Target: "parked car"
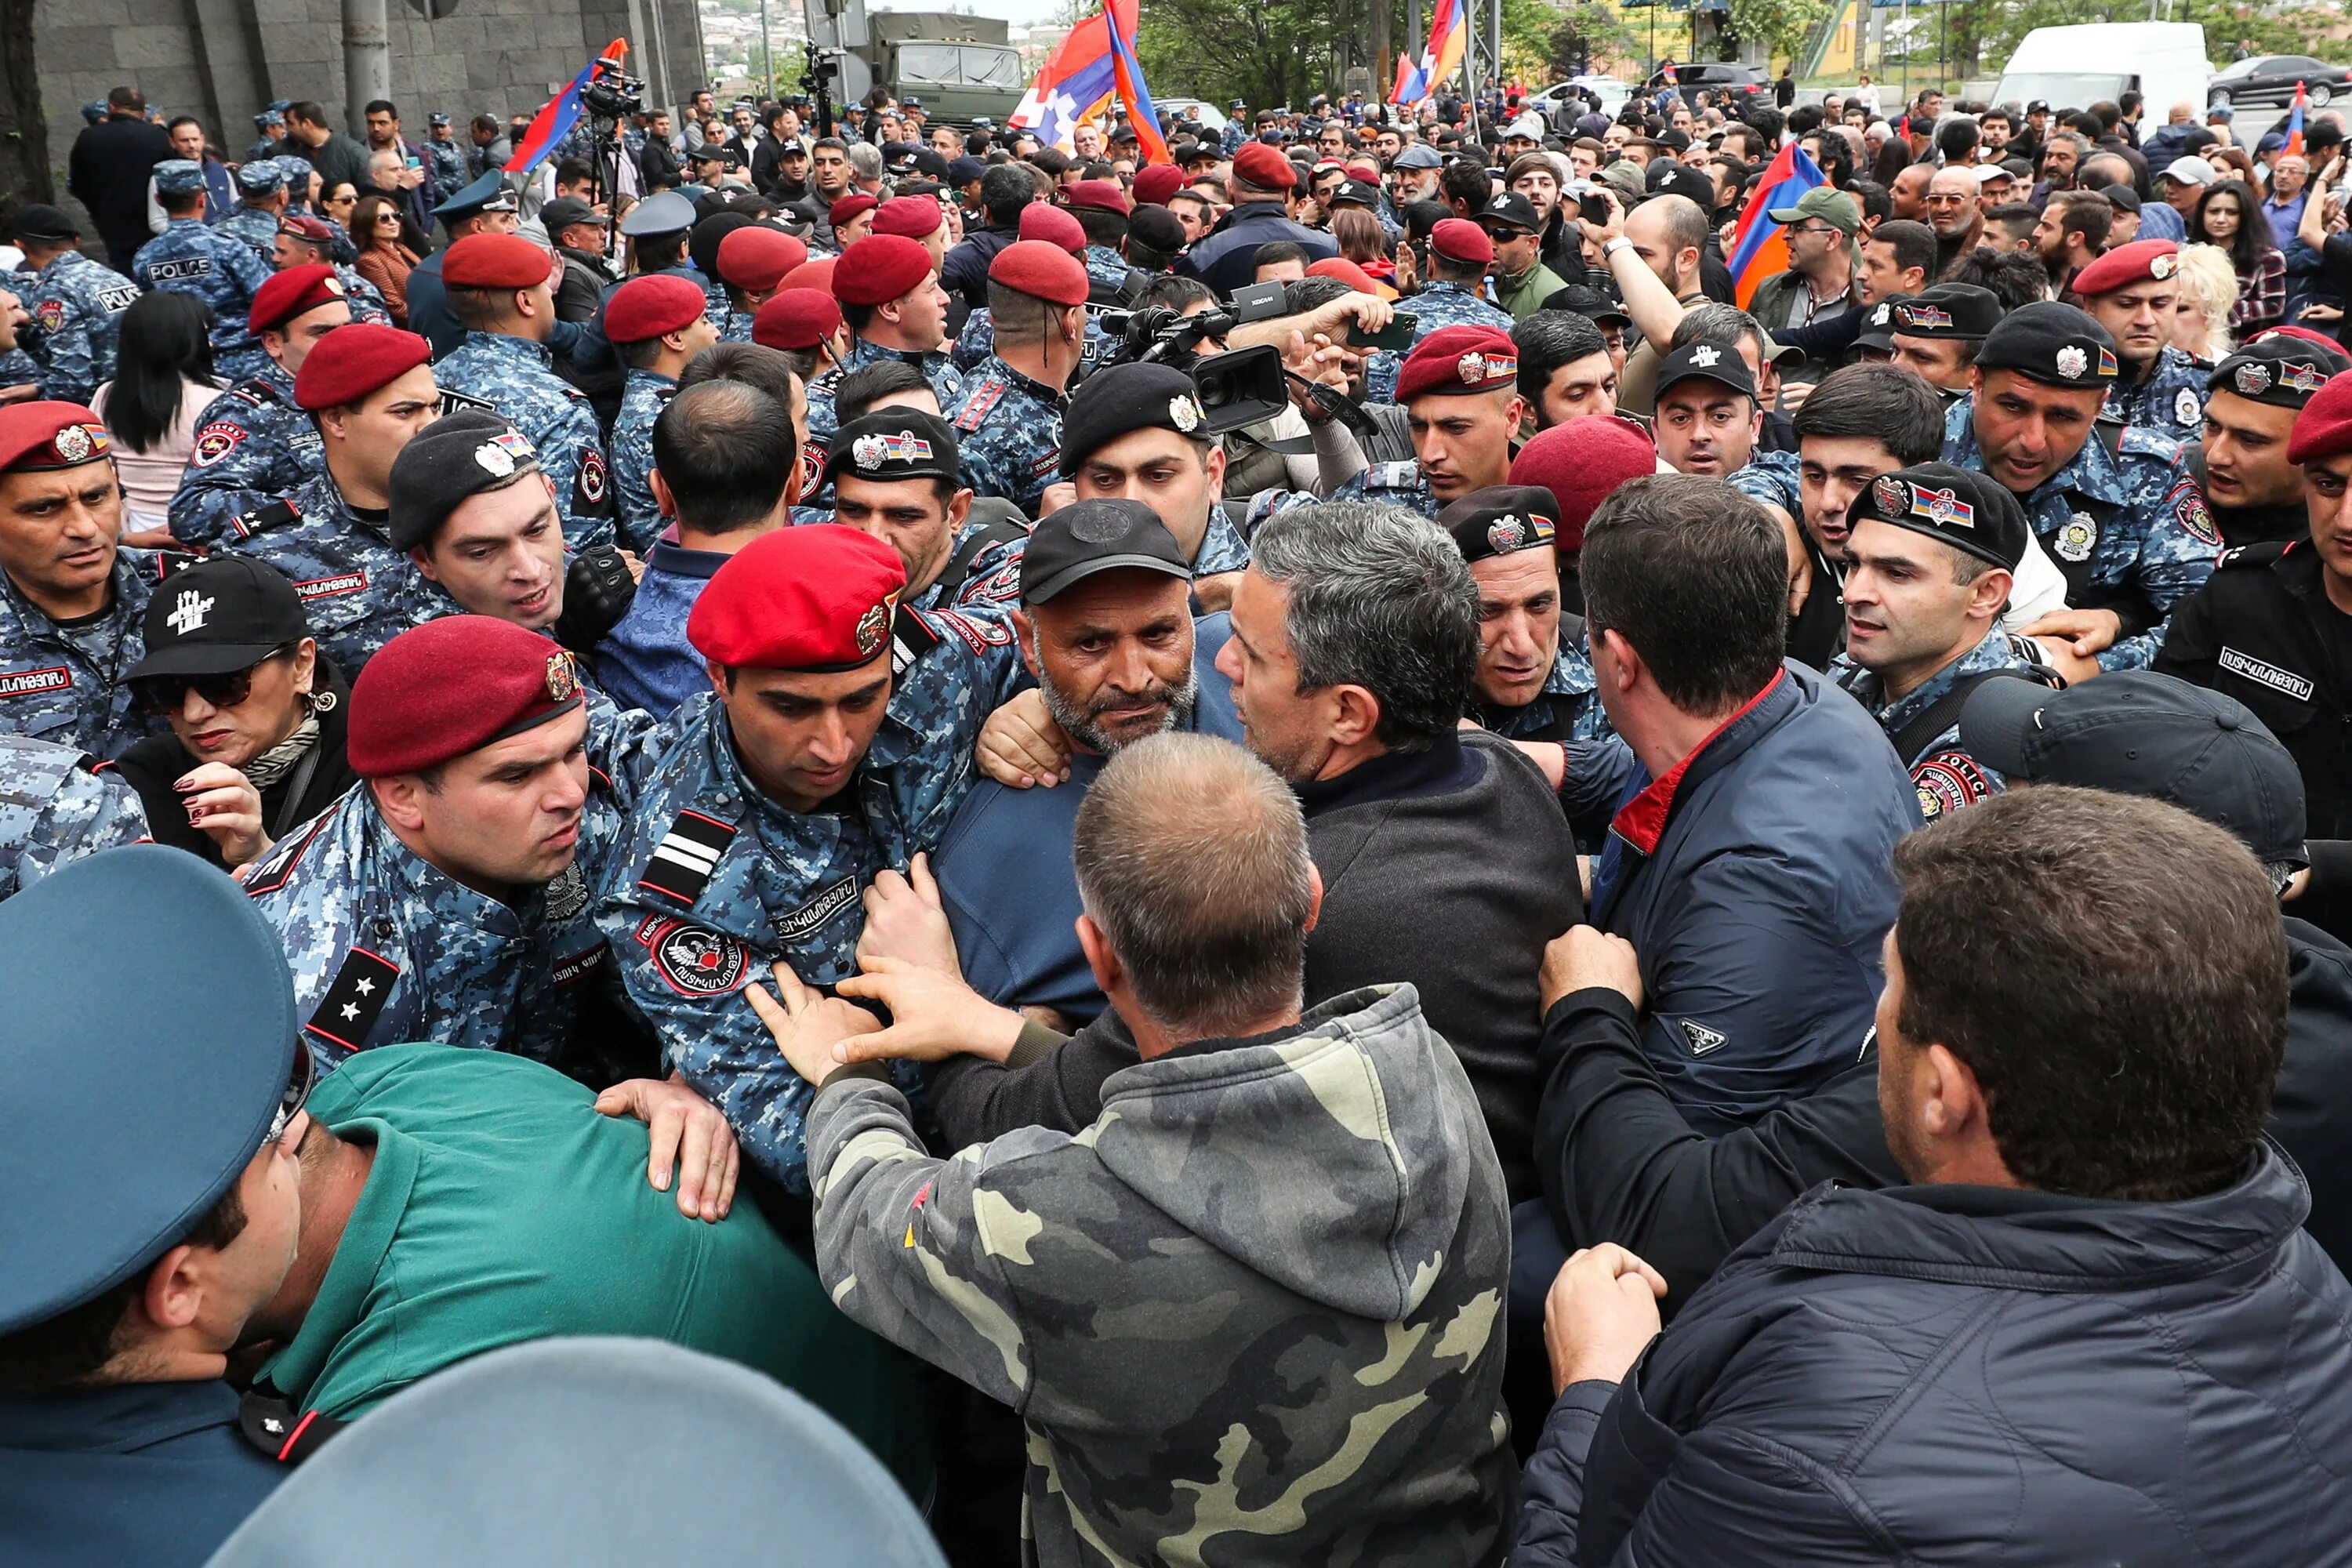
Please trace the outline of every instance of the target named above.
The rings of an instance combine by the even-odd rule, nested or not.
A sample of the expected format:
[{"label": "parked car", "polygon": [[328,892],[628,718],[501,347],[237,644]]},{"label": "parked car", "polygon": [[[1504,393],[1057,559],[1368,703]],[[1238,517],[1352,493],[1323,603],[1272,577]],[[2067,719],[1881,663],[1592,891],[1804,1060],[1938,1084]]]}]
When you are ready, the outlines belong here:
[{"label": "parked car", "polygon": [[2209,90],[2210,105],[2258,106],[2286,106],[2292,103],[2298,81],[2305,85],[2308,105],[2321,108],[2339,97],[2352,97],[2352,67],[2327,64],[2308,56],[2277,55],[2251,57],[2234,63],[2212,77]]},{"label": "parked car", "polygon": [[1577,106],[1571,120],[1587,110],[1583,99],[1570,99],[1571,90],[1582,88],[1600,100],[1599,112],[1612,119],[1630,99],[1633,90],[1632,84],[1604,76],[1590,75],[1573,78],[1570,81],[1552,85],[1529,97],[1525,106],[1551,120],[1570,101]]},{"label": "parked car", "polygon": [[[1769,103],[1774,80],[1764,67],[1731,62],[1691,62],[1675,66],[1676,82],[1687,99],[1698,89],[1709,89],[1717,102],[1743,108],[1759,98]],[[1663,73],[1653,74],[1644,84],[1644,90],[1654,92],[1664,84]]]},{"label": "parked car", "polygon": [[1194,121],[1213,133],[1222,133],[1229,122],[1228,116],[1217,106],[1202,100],[1187,98],[1155,98],[1155,107],[1170,115],[1176,121]]}]

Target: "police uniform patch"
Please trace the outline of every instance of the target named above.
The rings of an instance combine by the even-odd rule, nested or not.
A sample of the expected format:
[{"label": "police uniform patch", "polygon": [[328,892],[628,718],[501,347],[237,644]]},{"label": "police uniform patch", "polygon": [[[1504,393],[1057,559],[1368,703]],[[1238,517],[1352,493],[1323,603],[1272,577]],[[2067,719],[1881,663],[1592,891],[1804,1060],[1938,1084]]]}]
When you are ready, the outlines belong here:
[{"label": "police uniform patch", "polygon": [[1883,476],[1873,481],[1873,500],[1881,516],[1900,517],[1907,515],[1912,505],[1909,487],[1906,482],[1890,476]]},{"label": "police uniform patch", "polygon": [[599,942],[593,947],[557,961],[552,967],[551,976],[552,984],[559,989],[567,988],[593,976],[602,966],[609,950],[605,943]]},{"label": "police uniform patch", "polygon": [[2058,350],[2054,357],[2054,367],[2058,374],[2068,380],[2077,380],[2085,374],[2089,368],[2088,354],[2081,348],[2071,344]]},{"label": "police uniform patch", "polygon": [[2061,559],[2072,563],[2079,563],[2089,559],[2096,543],[2098,534],[2097,526],[2088,514],[2078,511],[2059,530],[2053,543],[2053,551]]},{"label": "police uniform patch", "polygon": [[101,287],[97,297],[104,309],[110,313],[121,313],[138,299],[141,292],[136,286],[129,283]]},{"label": "police uniform patch", "polygon": [[1490,522],[1486,530],[1486,538],[1490,548],[1499,554],[1512,552],[1519,548],[1528,535],[1526,523],[1515,514],[1507,514]]},{"label": "police uniform patch", "polygon": [[583,450],[577,485],[578,494],[582,506],[593,508],[603,504],[608,493],[607,476],[604,458],[602,452],[593,446]]},{"label": "police uniform patch", "polygon": [[1934,753],[1913,765],[1912,774],[1923,819],[1932,822],[1955,810],[1990,796],[1994,791],[1991,782],[1969,753],[1953,748]]},{"label": "police uniform patch", "polygon": [[34,319],[46,331],[54,332],[61,327],[66,318],[65,305],[62,300],[51,299],[40,301],[33,312]]},{"label": "police uniform patch", "polygon": [[0,674],[0,698],[20,697],[68,689],[74,682],[68,667],[52,667],[39,669],[16,671]]},{"label": "police uniform patch", "polygon": [[2202,407],[2193,389],[2183,387],[2177,391],[2174,412],[2176,423],[2183,426],[2201,424]]},{"label": "police uniform patch", "polygon": [[241,426],[226,423],[213,423],[199,429],[191,452],[190,463],[196,468],[207,468],[226,458],[244,438],[247,433]]},{"label": "police uniform patch", "polygon": [[690,906],[707,885],[713,869],[739,830],[734,826],[690,809],[682,809],[649,858],[637,885]]},{"label": "police uniform patch", "polygon": [[363,591],[368,584],[368,577],[363,569],[331,576],[297,582],[294,585],[299,595],[307,603],[315,599],[344,595]]},{"label": "police uniform patch", "polygon": [[889,596],[885,601],[871,607],[860,618],[854,629],[854,637],[856,647],[861,656],[869,658],[879,650],[887,634],[892,601]]},{"label": "police uniform patch", "polygon": [[2242,395],[2255,398],[2267,391],[2271,384],[2272,374],[2270,364],[2263,362],[2251,362],[2240,364],[2232,374],[2232,379],[2237,391]]},{"label": "police uniform patch", "polygon": [[443,386],[440,390],[436,412],[443,416],[465,410],[494,414],[499,413],[496,405],[489,402]]},{"label": "police uniform patch", "polygon": [[809,901],[797,909],[773,917],[772,923],[779,940],[788,943],[798,942],[815,932],[858,900],[858,887],[855,877],[844,877],[824,889]]},{"label": "police uniform patch", "polygon": [[305,1031],[349,1052],[360,1049],[383,1008],[401,973],[399,965],[366,949],[356,946],[351,947],[334,979],[305,1026]]},{"label": "police uniform patch", "polygon": [[976,654],[984,654],[989,648],[1012,646],[1013,639],[1011,627],[994,620],[965,616],[952,610],[933,610],[919,613],[919,617],[933,627],[953,632]]},{"label": "police uniform patch", "polygon": [[656,929],[648,944],[657,972],[667,985],[684,996],[705,997],[733,992],[741,983],[748,964],[748,951],[740,939],[691,923],[675,922]]},{"label": "police uniform patch", "polygon": [[2176,518],[2191,536],[2202,543],[2218,549],[2221,542],[2215,524],[2202,495],[2194,481],[2184,479],[2177,484],[2168,500]]},{"label": "police uniform patch", "polygon": [[559,703],[569,702],[580,695],[581,686],[575,655],[567,649],[560,649],[548,657],[544,674],[545,685],[551,700]]},{"label": "police uniform patch", "polygon": [[1006,391],[1009,384],[1000,377],[992,375],[974,389],[954,421],[956,428],[968,433],[978,430]]},{"label": "police uniform patch", "polygon": [[558,921],[569,920],[582,912],[588,906],[589,893],[584,876],[576,861],[545,886],[544,916],[550,921]]},{"label": "police uniform patch", "polygon": [[802,448],[800,469],[800,482],[794,496],[795,500],[814,494],[821,487],[827,456],[826,447],[821,443],[813,439]]},{"label": "police uniform patch", "polygon": [[2315,683],[2307,679],[2225,645],[2220,651],[2217,662],[2221,668],[2299,701],[2309,701],[2315,691]]}]

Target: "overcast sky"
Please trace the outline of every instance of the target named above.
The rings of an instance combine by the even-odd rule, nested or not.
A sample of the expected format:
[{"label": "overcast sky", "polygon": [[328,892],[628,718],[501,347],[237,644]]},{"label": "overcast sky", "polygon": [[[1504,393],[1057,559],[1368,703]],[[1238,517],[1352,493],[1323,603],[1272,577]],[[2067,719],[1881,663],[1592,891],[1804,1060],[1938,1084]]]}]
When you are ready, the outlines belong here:
[{"label": "overcast sky", "polygon": [[[998,17],[1018,24],[1032,24],[1052,21],[1064,10],[1066,0],[950,0],[950,5],[940,7],[971,11],[979,15]],[[928,8],[913,0],[893,0],[892,4],[870,5],[869,10],[913,10]]]}]

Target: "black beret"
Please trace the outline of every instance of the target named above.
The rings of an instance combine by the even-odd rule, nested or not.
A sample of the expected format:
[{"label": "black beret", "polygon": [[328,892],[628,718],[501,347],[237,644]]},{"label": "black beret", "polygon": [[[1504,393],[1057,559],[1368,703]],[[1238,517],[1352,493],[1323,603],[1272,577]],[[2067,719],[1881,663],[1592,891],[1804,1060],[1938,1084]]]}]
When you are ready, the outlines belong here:
[{"label": "black beret", "polygon": [[2011,311],[1987,336],[1975,362],[1979,369],[2011,369],[2034,381],[2063,387],[2101,388],[2116,380],[2119,371],[2113,338],[2087,312],[2058,301],[2037,301]]},{"label": "black beret", "polygon": [[2228,392],[2249,401],[2300,411],[2330,378],[2352,366],[2352,360],[2304,338],[2273,335],[2247,345],[2221,361],[2209,379],[2209,391]]},{"label": "black beret", "polygon": [[917,479],[960,479],[960,456],[955,430],[946,420],[915,408],[887,406],[874,410],[840,427],[831,446],[823,479],[829,484],[845,476],[872,482],[895,482]]},{"label": "black beret", "polygon": [[1895,470],[1865,486],[1848,508],[1849,521],[1872,519],[1929,536],[1955,549],[2014,572],[2026,552],[2030,531],[2021,506],[2011,492],[1985,474],[1937,462]]},{"label": "black beret", "polygon": [[1109,367],[1088,378],[1080,395],[1064,412],[1060,470],[1065,479],[1076,473],[1083,460],[1111,441],[1139,429],[1163,428],[1191,438],[1206,439],[1205,419],[1192,376],[1167,364],[1130,363]]},{"label": "black beret", "polygon": [[1436,520],[1450,533],[1466,563],[1536,549],[1552,550],[1555,546],[1559,508],[1551,489],[1543,487],[1506,485],[1482,488],[1449,504]]},{"label": "black beret", "polygon": [[394,459],[390,478],[387,532],[393,548],[403,552],[426,545],[446,517],[471,496],[510,485],[521,475],[541,470],[541,462],[534,447],[508,420],[491,412],[461,408],[435,420],[414,437]]},{"label": "black beret", "polygon": [[1946,282],[1932,285],[1918,295],[1895,302],[1893,312],[1893,331],[1904,335],[1926,339],[1970,341],[1985,339],[2002,320],[2004,310],[1998,296],[1986,288],[1964,283]]}]

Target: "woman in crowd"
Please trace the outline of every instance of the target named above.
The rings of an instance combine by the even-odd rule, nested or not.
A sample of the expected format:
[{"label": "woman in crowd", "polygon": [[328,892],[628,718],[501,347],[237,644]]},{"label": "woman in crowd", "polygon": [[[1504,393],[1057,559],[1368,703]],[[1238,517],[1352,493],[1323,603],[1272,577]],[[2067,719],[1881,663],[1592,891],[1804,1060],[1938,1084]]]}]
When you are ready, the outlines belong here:
[{"label": "woman in crowd", "polygon": [[318,205],[320,215],[350,233],[353,214],[359,198],[357,189],[351,181],[338,181],[324,190]]},{"label": "woman in crowd", "polygon": [[2198,244],[2183,247],[2179,256],[2179,274],[2181,283],[2169,340],[2173,347],[2214,364],[2233,351],[2229,320],[2239,298],[2236,270],[2227,252],[2212,245]]},{"label": "woman in crowd", "polygon": [[361,199],[353,208],[352,235],[358,250],[355,268],[383,296],[394,325],[407,327],[405,287],[408,277],[421,258],[409,243],[399,205],[389,197],[373,194]]},{"label": "woman in crowd", "polygon": [[124,542],[150,549],[172,544],[166,519],[170,501],[184,476],[201,413],[217,393],[209,339],[215,317],[209,307],[193,294],[158,290],[139,295],[122,314],[115,377],[98,388],[90,405],[113,436],[117,468],[129,515]]},{"label": "woman in crowd", "polygon": [[2261,203],[2252,187],[2242,180],[2227,179],[2210,186],[2200,198],[2188,229],[2190,241],[2217,246],[2230,255],[2238,286],[2238,298],[2228,324],[2240,342],[2282,321],[2285,307],[2285,263],[2284,255],[2271,242],[2268,227],[2260,218]]},{"label": "woman in crowd", "polygon": [[[345,755],[349,687],[311,639],[299,597],[284,575],[249,558],[224,554],[173,574],[170,591],[155,594],[145,620],[146,657],[126,677],[144,704],[165,718],[171,731],[140,742],[111,764],[140,795],[153,837],[232,869],[258,858],[274,842],[325,811],[356,780]],[[207,612],[192,625],[178,605],[202,603]]]}]

